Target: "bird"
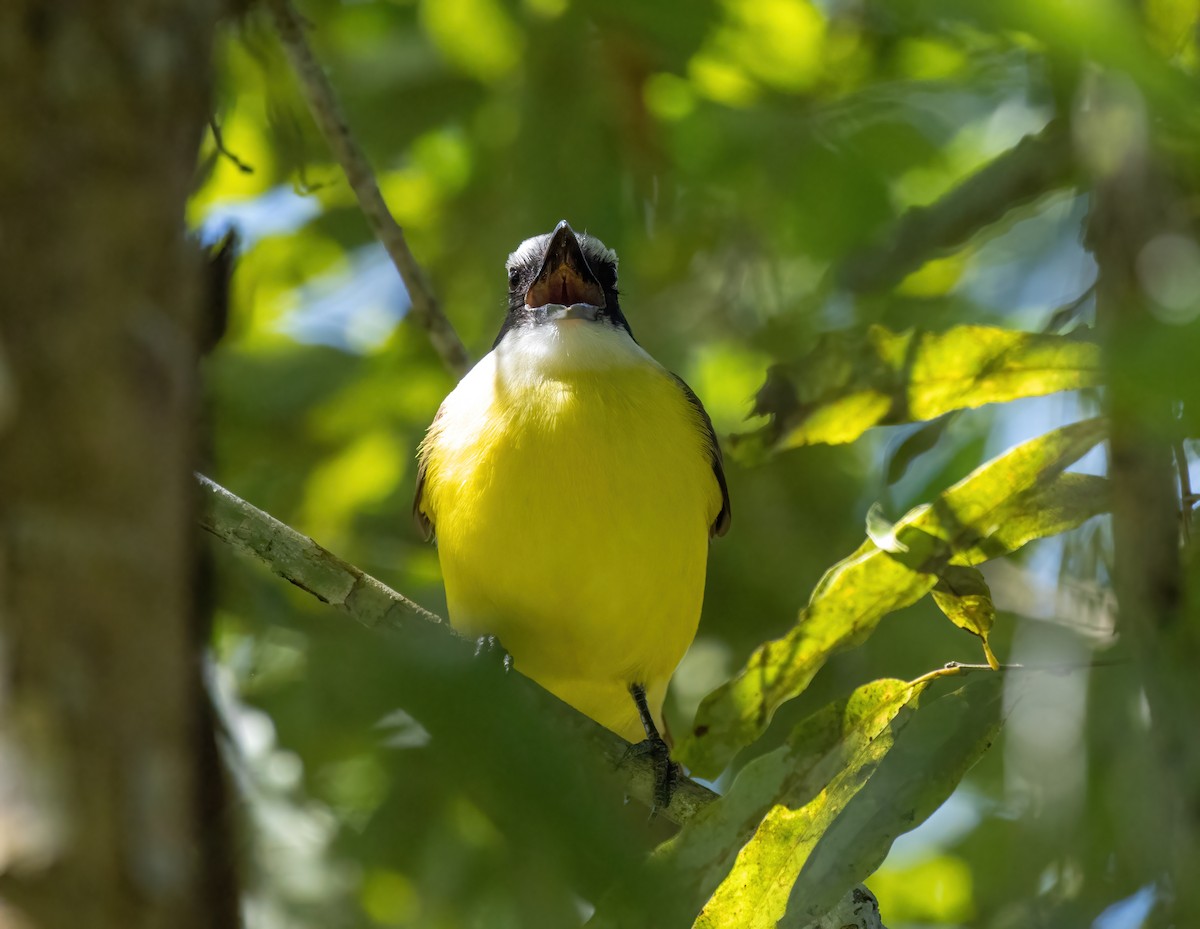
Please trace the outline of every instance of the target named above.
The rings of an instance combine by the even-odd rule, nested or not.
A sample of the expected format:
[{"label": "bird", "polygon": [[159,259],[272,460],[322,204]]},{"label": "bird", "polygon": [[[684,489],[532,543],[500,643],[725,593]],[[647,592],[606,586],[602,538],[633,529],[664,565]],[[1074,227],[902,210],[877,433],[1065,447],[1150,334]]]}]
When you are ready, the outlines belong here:
[{"label": "bird", "polygon": [[436,538],[450,623],[462,635],[496,639],[518,671],[629,742],[665,749],[663,705],[669,681],[697,631],[703,599],[710,539],[728,531],[732,513],[720,446],[705,407],[686,383],[652,358],[636,340],[619,302],[616,252],[562,220],[553,231],[524,240],[506,261],[509,306],[491,351],[471,369],[444,400],[420,445],[414,516],[427,538]]}]

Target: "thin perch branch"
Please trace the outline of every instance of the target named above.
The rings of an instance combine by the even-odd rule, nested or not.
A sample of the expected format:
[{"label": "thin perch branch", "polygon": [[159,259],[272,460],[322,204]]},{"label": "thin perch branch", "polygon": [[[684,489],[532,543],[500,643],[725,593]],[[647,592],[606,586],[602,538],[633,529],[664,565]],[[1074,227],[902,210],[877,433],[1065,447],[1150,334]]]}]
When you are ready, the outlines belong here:
[{"label": "thin perch branch", "polygon": [[[337,607],[366,628],[396,632],[415,619],[446,626],[447,634],[453,633],[441,618],[329,552],[317,543],[200,474],[196,474],[201,493],[200,524],[207,531],[239,552],[253,556],[281,577],[328,603]],[[609,766],[616,770],[628,795],[651,807],[657,783],[653,759],[627,755],[629,743],[557,699],[525,677],[513,673],[509,679],[513,687],[524,686],[541,697],[546,713],[557,713],[564,723],[582,732]],[[851,887],[837,906],[808,929],[826,929],[834,926],[861,929],[882,929],[877,902],[864,886]],[[679,778],[668,807],[658,812],[680,826],[720,797],[715,792],[687,778]]]},{"label": "thin perch branch", "polygon": [[242,553],[252,555],[267,565],[273,572],[321,600],[344,610],[354,619],[368,628],[400,629],[408,616],[442,624],[442,618],[401,595],[349,563],[343,561],[312,540],[230,492],[207,477],[196,474],[203,497],[199,523],[204,529]]},{"label": "thin perch branch", "polygon": [[[443,625],[452,633],[440,616],[427,610],[329,552],[320,545],[202,475],[196,475],[201,492],[200,526],[241,553],[252,555],[279,576],[341,610],[366,628],[396,631],[415,619]],[[618,774],[628,795],[652,807],[655,787],[655,765],[650,757],[625,756],[630,743],[538,688],[531,680],[513,674],[513,686],[526,685],[543,699],[547,713],[559,713],[571,727],[580,730]],[[667,807],[658,813],[676,824],[682,824],[718,797],[714,792],[690,779],[681,778]]]},{"label": "thin perch branch", "polygon": [[267,0],[270,10],[287,56],[296,74],[314,119],[342,168],[372,231],[386,249],[404,284],[410,299],[410,318],[424,330],[445,365],[456,377],[461,377],[471,366],[469,355],[454,329],[443,313],[422,270],[410,250],[402,230],[385,203],[370,165],[351,133],[330,83],[307,42],[302,20],[288,0]]}]

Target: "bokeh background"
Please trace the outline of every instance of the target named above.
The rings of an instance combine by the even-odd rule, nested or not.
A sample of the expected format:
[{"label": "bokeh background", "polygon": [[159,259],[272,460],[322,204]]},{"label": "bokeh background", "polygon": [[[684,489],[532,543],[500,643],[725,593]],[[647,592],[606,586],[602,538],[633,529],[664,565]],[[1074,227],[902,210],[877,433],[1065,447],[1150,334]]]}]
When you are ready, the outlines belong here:
[{"label": "bokeh background", "polygon": [[[504,258],[519,242],[565,219],[619,251],[623,307],[641,344],[696,389],[722,437],[758,428],[752,402],[771,364],[805,357],[821,333],[879,323],[898,330],[978,323],[1065,332],[1092,323],[1095,264],[1083,241],[1090,201],[1074,172],[1048,163],[1043,183],[949,246],[919,254],[894,281],[872,282],[864,270],[907,211],[934,203],[1024,137],[1075,114],[1092,67],[1117,72],[1156,130],[1167,125],[1175,154],[1200,152],[1186,128],[1198,57],[1194,0],[933,2],[865,0],[732,0],[656,3],[627,0],[454,0],[302,3],[310,36],[392,208],[452,322],[476,358],[488,350],[505,310]],[[445,611],[436,556],[409,519],[418,441],[453,381],[419,330],[404,325],[408,296],[311,120],[267,18],[253,11],[225,28],[219,48],[216,132],[209,135],[188,222],[210,243],[234,226],[241,236],[227,333],[206,362],[210,476],[430,609]],[[369,635],[250,563],[220,550],[213,671],[245,811],[250,925],[443,927],[569,925],[590,908],[555,864],[554,833],[535,848],[502,832],[462,790],[393,693],[395,669]],[[1115,771],[1135,763],[1104,727],[1131,689],[1120,665],[1048,678],[1011,707],[1005,735],[937,815],[899,843],[871,881],[888,926],[1140,926],[1155,897],[1138,874],[1113,863],[1113,811],[1137,819],[1137,797],[1114,797]],[[824,570],[858,546],[872,503],[894,519],[1011,445],[1095,410],[1095,397],[1070,393],[954,415],[930,427],[881,427],[850,445],[805,447],[758,460],[728,460],[734,529],[713,545],[701,632],[675,680],[667,714],[684,729],[701,697],[741,665],[754,646],[787,630]],[[1084,663],[1115,650],[1107,525],[1099,519],[1065,537],[1039,543],[986,571],[1001,612],[992,643],[1002,660]],[[878,676],[913,678],[950,660],[980,661],[977,641],[948,623],[928,600],[888,618],[868,642],[835,658],[750,752],[767,750],[804,714]],[[1200,311],[1200,246],[1181,236],[1154,266],[1169,321],[1186,328]],[[1127,123],[1074,143],[1100,158],[1138,128]],[[1099,451],[1081,466],[1100,473]]]}]

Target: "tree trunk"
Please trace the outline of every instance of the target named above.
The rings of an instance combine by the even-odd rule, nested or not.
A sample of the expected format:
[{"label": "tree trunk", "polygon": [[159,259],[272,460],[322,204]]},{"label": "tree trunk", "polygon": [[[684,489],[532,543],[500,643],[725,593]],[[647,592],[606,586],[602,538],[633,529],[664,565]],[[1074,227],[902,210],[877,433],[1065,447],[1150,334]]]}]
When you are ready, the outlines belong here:
[{"label": "tree trunk", "polygon": [[[1149,365],[1162,365],[1163,349],[1176,335],[1154,316],[1138,278],[1137,258],[1155,237],[1164,233],[1191,234],[1189,212],[1181,203],[1164,157],[1155,149],[1145,108],[1133,85],[1108,75],[1094,75],[1086,89],[1087,107],[1077,121],[1081,138],[1110,159],[1090,156],[1095,179],[1088,240],[1098,265],[1096,318],[1106,345],[1107,379],[1106,404],[1111,423],[1109,468],[1113,501],[1114,585],[1118,597],[1120,632],[1131,640],[1140,672],[1142,694],[1129,697],[1130,717],[1112,723],[1130,727],[1123,736],[1131,751],[1145,748],[1147,782],[1129,785],[1147,795],[1157,821],[1139,824],[1139,834],[1155,836],[1149,854],[1135,835],[1121,836],[1121,854],[1136,858],[1151,881],[1167,875],[1146,925],[1200,926],[1200,841],[1200,746],[1196,739],[1196,709],[1200,704],[1200,618],[1189,612],[1180,546],[1180,507],[1171,449],[1181,438],[1174,411],[1180,401],[1166,391]],[[1133,712],[1143,696],[1149,711],[1149,732]],[[1115,116],[1131,127],[1122,139],[1110,135]]]},{"label": "tree trunk", "polygon": [[184,237],[184,208],[208,111],[210,55],[217,0],[127,0],[114,4],[8,0],[0,4],[0,471],[0,927],[188,927],[227,925],[236,903],[211,882],[208,788],[213,734],[205,730],[195,631],[195,537],[191,475],[195,445],[195,357],[200,299],[198,251]]}]

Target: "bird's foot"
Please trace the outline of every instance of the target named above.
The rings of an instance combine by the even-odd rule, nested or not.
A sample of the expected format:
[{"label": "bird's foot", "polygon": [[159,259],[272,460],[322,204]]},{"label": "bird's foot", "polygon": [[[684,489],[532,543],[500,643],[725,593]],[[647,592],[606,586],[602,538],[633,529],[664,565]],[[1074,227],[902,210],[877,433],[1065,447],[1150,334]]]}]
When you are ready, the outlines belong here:
[{"label": "bird's foot", "polygon": [[669,806],[675,787],[683,776],[682,768],[671,759],[669,747],[659,732],[648,703],[644,684],[634,682],[629,685],[629,692],[635,703],[646,737],[643,741],[631,745],[624,754],[622,761],[631,757],[649,756],[654,763],[655,775],[650,820],[653,821],[658,811]]},{"label": "bird's foot", "polygon": [[475,657],[498,666],[506,673],[512,670],[513,662],[511,654],[505,650],[503,646],[495,635],[489,634],[477,637],[475,647]]},{"label": "bird's foot", "polygon": [[682,767],[671,759],[669,748],[663,739],[656,735],[630,745],[623,754],[621,764],[633,758],[650,757],[654,767],[654,781],[650,821],[654,820],[660,810],[665,809],[669,806],[675,789],[683,775]]}]

